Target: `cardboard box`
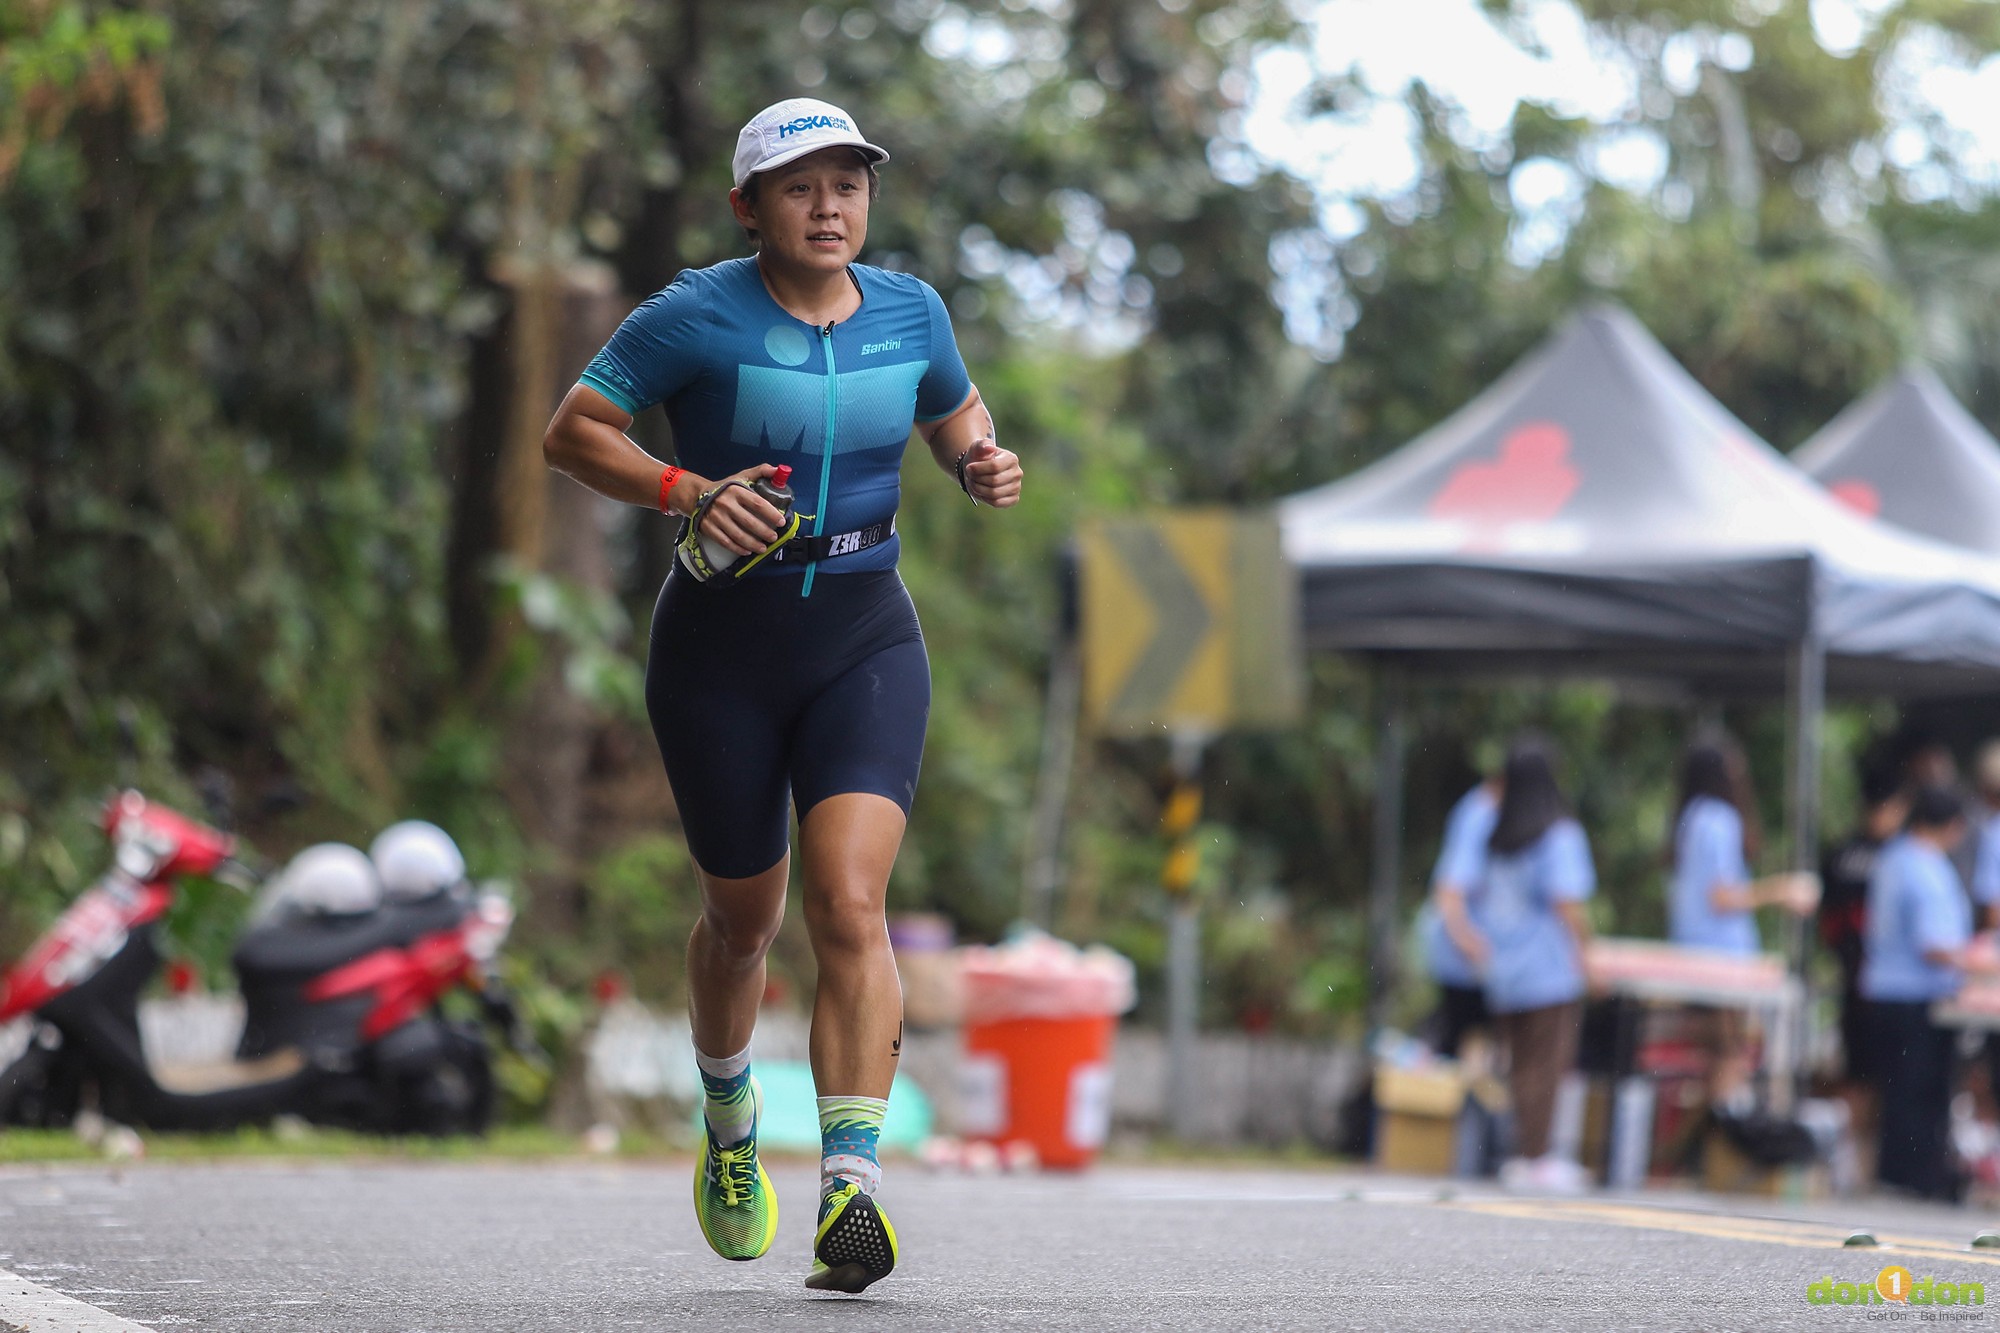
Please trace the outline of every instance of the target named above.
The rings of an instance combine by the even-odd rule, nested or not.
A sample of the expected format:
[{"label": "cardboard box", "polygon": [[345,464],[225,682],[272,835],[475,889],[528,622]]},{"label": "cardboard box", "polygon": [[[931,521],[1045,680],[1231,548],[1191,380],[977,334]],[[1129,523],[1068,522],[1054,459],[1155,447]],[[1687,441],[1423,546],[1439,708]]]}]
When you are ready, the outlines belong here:
[{"label": "cardboard box", "polygon": [[1751,1194],[1794,1201],[1821,1200],[1832,1197],[1831,1175],[1827,1165],[1814,1162],[1774,1168],[1760,1166],[1739,1151],[1722,1132],[1713,1130],[1705,1136],[1702,1157],[1702,1187],[1711,1192]]},{"label": "cardboard box", "polygon": [[1420,1069],[1378,1067],[1373,1080],[1376,1109],[1375,1164],[1383,1169],[1402,1173],[1447,1175],[1453,1171],[1458,1116],[1467,1096],[1466,1078],[1455,1065],[1444,1064]]}]

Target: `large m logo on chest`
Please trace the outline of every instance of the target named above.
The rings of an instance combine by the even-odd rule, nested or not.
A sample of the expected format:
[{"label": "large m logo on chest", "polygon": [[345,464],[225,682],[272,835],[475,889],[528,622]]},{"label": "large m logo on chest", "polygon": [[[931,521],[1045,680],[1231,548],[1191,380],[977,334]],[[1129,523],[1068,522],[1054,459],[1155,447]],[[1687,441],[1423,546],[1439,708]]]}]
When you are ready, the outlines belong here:
[{"label": "large m logo on chest", "polygon": [[[822,373],[758,366],[740,365],[730,442],[742,446],[817,454],[823,451],[829,422],[827,398],[829,378]],[[907,437],[914,410],[916,390],[928,363],[917,361],[838,374],[835,408],[837,452],[897,446]]]}]

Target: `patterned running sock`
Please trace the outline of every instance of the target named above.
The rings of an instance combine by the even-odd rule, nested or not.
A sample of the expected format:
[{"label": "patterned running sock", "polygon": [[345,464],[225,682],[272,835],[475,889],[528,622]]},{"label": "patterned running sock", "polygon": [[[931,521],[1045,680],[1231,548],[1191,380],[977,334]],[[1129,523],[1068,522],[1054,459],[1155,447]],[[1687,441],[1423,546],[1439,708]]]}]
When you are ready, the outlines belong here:
[{"label": "patterned running sock", "polygon": [[882,1175],[876,1151],[888,1104],[886,1099],[850,1097],[818,1097],[817,1102],[822,1139],[821,1198],[839,1189],[844,1181],[852,1181],[871,1197],[879,1187]]},{"label": "patterned running sock", "polygon": [[711,1134],[720,1147],[729,1147],[748,1137],[754,1125],[755,1109],[750,1087],[750,1047],[746,1046],[740,1053],[724,1058],[709,1057],[696,1048],[696,1059],[705,1093],[704,1112]]}]

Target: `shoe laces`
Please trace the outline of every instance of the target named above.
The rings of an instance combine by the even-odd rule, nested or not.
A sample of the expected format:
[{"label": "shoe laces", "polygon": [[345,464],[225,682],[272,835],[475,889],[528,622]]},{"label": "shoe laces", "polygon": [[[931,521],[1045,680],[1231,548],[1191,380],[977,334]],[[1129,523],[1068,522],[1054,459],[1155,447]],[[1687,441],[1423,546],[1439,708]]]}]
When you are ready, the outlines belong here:
[{"label": "shoe laces", "polygon": [[818,1217],[822,1221],[852,1194],[859,1193],[859,1186],[851,1182],[844,1182],[839,1185],[824,1192],[821,1196]]},{"label": "shoe laces", "polygon": [[724,1207],[735,1207],[749,1200],[756,1183],[757,1156],[754,1141],[746,1140],[739,1144],[715,1149],[713,1175],[722,1192]]}]

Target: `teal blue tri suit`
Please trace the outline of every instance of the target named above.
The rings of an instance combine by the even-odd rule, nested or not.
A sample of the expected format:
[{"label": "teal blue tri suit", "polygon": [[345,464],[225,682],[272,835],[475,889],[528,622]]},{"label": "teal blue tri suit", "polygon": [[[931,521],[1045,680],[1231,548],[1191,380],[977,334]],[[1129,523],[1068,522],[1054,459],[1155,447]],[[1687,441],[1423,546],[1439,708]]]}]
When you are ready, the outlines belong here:
[{"label": "teal blue tri suit", "polygon": [[903,455],[914,424],[942,419],[966,405],[972,389],[940,298],[925,282],[859,263],[848,268],[863,300],[850,318],[818,329],[785,312],[766,290],[754,258],[686,271],[630,314],[580,379],[630,414],[660,403],[673,427],[677,463],[714,480],[766,463],[792,465],[791,485],[818,558],[768,562],[736,584],[699,584],[677,565],[655,605],[647,669],[646,701],[692,854],[710,875],[742,879],[774,866],[787,851],[789,805],[803,818],[821,799],[851,792],[881,794],[908,812],[915,794],[930,694],[928,663],[915,610],[895,569],[900,540],[893,533]]}]

